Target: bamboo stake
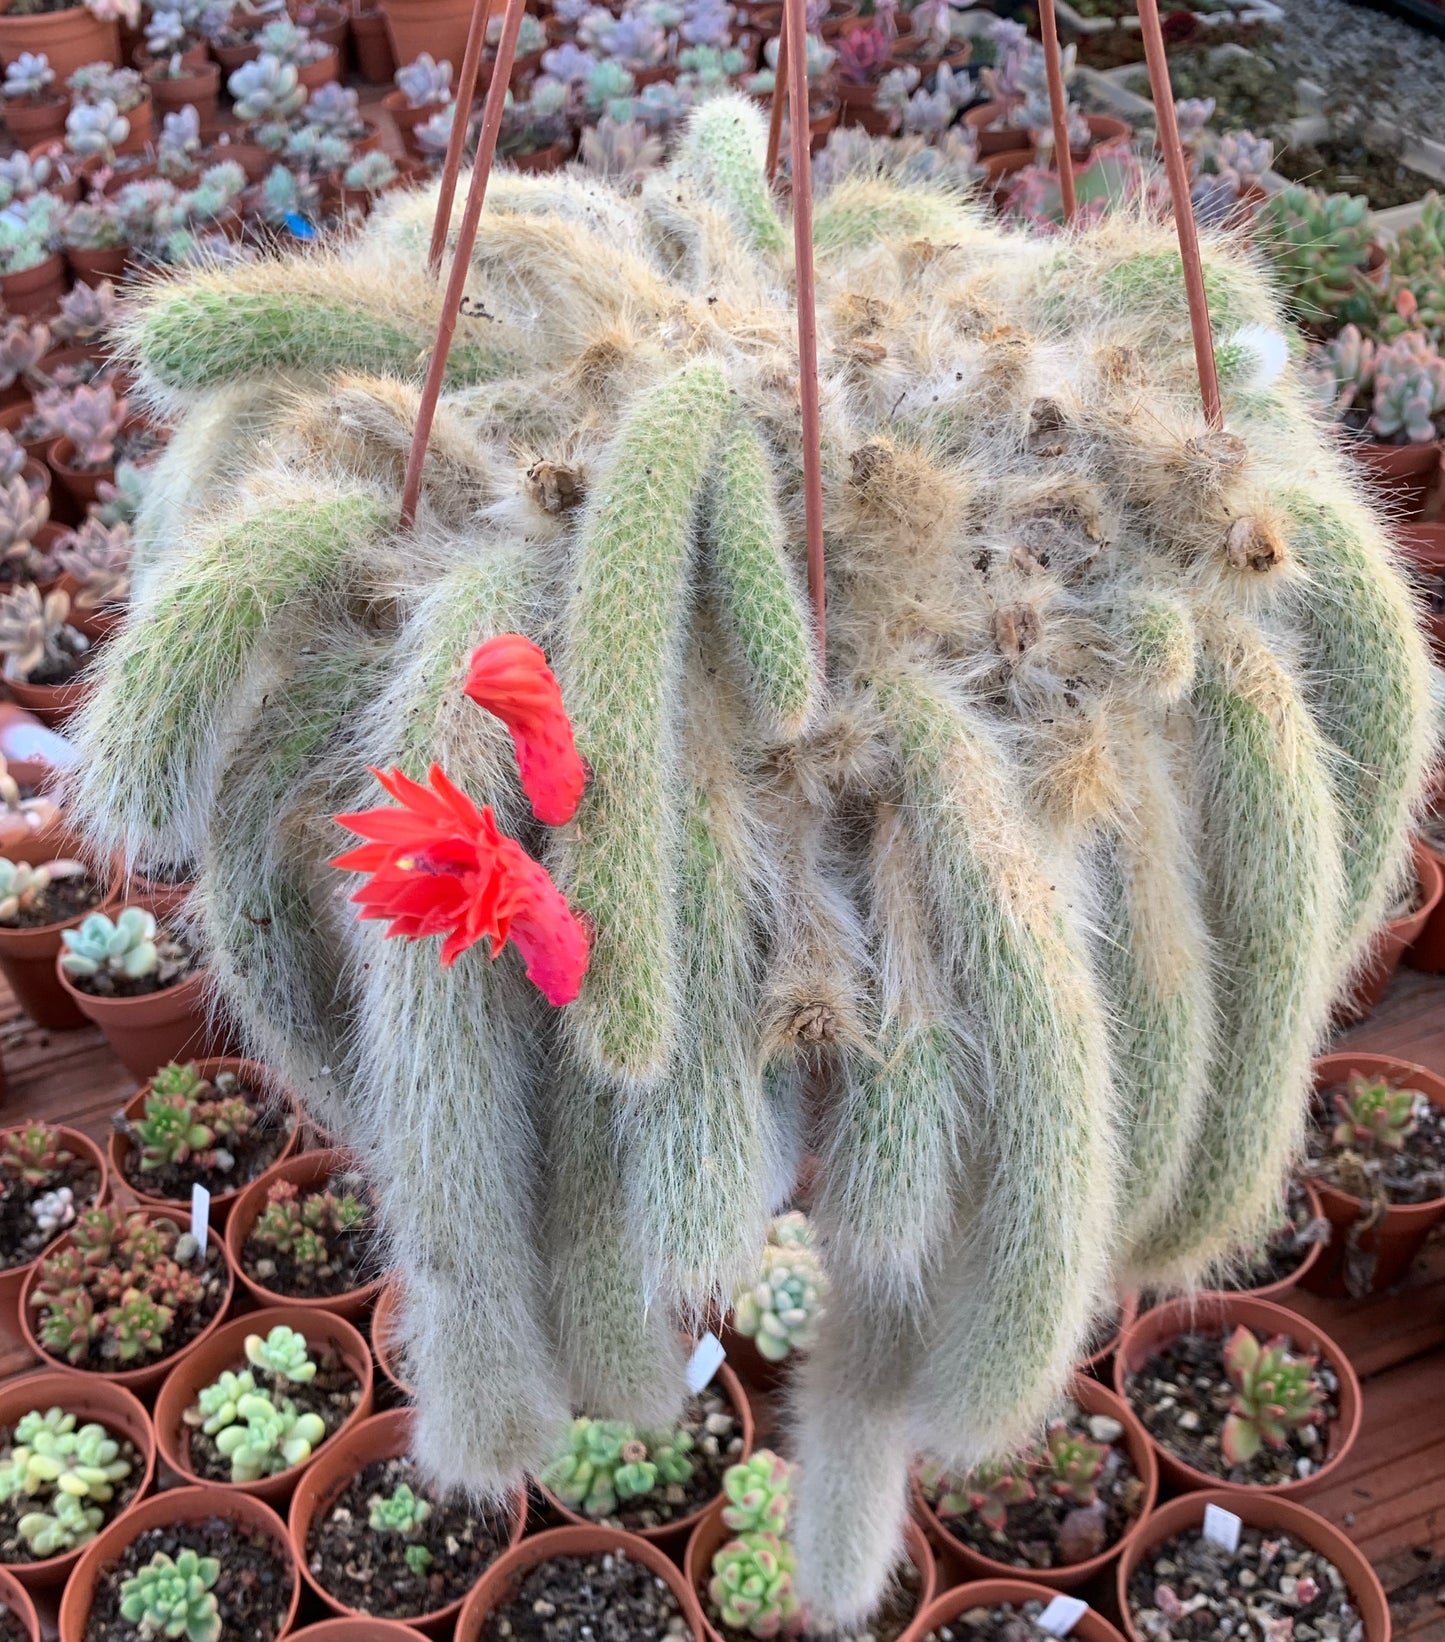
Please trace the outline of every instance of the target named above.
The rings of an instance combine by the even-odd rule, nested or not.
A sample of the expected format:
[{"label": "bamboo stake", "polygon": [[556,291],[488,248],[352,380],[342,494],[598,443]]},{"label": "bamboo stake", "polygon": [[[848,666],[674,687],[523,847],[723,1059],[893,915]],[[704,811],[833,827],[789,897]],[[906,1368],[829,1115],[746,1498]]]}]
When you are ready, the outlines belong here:
[{"label": "bamboo stake", "polygon": [[1058,172],[1064,223],[1072,225],[1076,212],[1076,191],[1068,133],[1067,104],[1056,20],[1054,0],[1038,0],[1040,28],[1045,56],[1054,143],[1054,159]]},{"label": "bamboo stake", "polygon": [[491,0],[476,0],[473,11],[458,82],[455,88],[455,111],[440,183],[437,206],[428,258],[429,272],[435,276],[440,270],[471,113],[491,10]]},{"label": "bamboo stake", "polygon": [[775,85],[770,113],[766,166],[766,174],[770,183],[775,180],[778,164],[783,115],[787,94],[788,72],[788,16],[785,8],[780,27],[778,56],[775,71]]}]

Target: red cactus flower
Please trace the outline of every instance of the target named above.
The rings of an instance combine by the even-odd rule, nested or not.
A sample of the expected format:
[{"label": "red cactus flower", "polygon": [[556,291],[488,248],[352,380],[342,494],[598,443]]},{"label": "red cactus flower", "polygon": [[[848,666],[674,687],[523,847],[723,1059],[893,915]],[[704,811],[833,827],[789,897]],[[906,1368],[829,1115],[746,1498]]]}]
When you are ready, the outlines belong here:
[{"label": "red cactus flower", "polygon": [[440,958],[445,967],[486,936],[494,960],[511,938],[526,962],[527,975],[554,1006],[574,1000],[589,961],[590,936],[542,865],[499,829],[489,806],[480,809],[434,764],[429,772],[430,790],[397,770],[372,772],[401,808],[383,806],[334,818],[368,842],[333,859],[338,869],[372,874],[352,898],[364,919],[389,920],[388,937],[445,936]]},{"label": "red cactus flower", "polygon": [[505,633],[488,640],[474,652],[464,689],[473,701],[502,720],[511,732],[518,760],[521,781],[537,819],[549,825],[563,825],[574,816],[587,778],[587,769],[576,749],[571,724],[562,702],[560,687],[541,649],[521,634]]}]

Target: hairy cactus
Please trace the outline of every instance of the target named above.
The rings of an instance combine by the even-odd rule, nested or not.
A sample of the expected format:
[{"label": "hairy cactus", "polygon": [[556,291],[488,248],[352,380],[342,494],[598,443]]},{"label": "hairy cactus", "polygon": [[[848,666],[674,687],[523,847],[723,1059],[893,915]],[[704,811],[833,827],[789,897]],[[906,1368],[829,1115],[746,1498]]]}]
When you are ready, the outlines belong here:
[{"label": "hairy cactus", "polygon": [[1224,1365],[1234,1392],[1221,1437],[1222,1454],[1230,1465],[1246,1464],[1266,1445],[1283,1448],[1291,1432],[1321,1423],[1324,1393],[1314,1378],[1316,1359],[1292,1355],[1283,1336],[1262,1343],[1245,1325],[1238,1325],[1224,1348]]},{"label": "hairy cactus", "polygon": [[[182,275],[141,291],[120,324],[138,394],[180,420],[138,519],[134,615],[96,657],[72,810],[98,852],[201,861],[200,897],[228,1004],[371,1172],[383,1231],[404,1277],[419,1456],[432,1480],[497,1494],[564,1447],[568,1403],[665,1431],[683,1401],[675,1329],[730,1301],[816,1127],[814,1207],[831,1289],[795,1386],[797,1594],[818,1623],[862,1620],[899,1556],[913,1452],[962,1473],[1016,1451],[1040,1430],[1120,1285],[1196,1286],[1270,1227],[1305,1128],[1312,1054],[1396,887],[1434,735],[1428,658],[1386,536],[1312,418],[1270,280],[1229,241],[1204,235],[1205,282],[1225,370],[1223,430],[1202,419],[1176,241],[1142,211],[1037,240],[1003,230],[959,197],[950,163],[844,145],[815,201],[829,641],[824,671],[806,603],[790,222],[764,174],[760,111],[722,95],[695,110],[667,169],[617,187],[595,175],[493,176],[411,533],[396,529],[402,476],[440,296],[424,271],[435,193],[393,191],[340,249]],[[556,880],[592,932],[578,997],[551,1014],[511,950],[455,958],[353,920],[332,817],[374,802],[365,763],[423,780],[433,762]],[[574,821],[545,830],[530,811],[506,730],[465,696],[471,650],[508,633],[544,650],[590,773]],[[1308,278],[1352,294],[1369,229],[1341,212],[1332,263]],[[429,855],[425,897],[466,895],[456,864]]]}]

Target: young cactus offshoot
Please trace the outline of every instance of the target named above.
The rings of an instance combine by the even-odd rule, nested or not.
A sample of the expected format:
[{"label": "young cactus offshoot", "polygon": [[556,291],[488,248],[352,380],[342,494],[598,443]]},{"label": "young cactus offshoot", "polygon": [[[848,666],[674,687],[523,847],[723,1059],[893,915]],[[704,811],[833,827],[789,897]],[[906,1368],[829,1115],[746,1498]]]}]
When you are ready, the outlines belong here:
[{"label": "young cactus offshoot", "polygon": [[1224,1349],[1224,1365],[1235,1390],[1222,1434],[1222,1451],[1230,1466],[1247,1464],[1266,1445],[1282,1449],[1292,1432],[1321,1423],[1324,1394],[1316,1379],[1317,1358],[1293,1355],[1285,1338],[1279,1335],[1263,1343],[1244,1325],[1237,1326]]}]

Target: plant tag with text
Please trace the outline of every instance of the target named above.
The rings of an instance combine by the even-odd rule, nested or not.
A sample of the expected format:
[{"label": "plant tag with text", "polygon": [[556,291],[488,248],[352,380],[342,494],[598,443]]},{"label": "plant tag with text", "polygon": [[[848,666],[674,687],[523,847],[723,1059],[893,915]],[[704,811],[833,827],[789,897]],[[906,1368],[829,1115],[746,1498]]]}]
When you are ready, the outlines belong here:
[{"label": "plant tag with text", "polygon": [[204,1260],[207,1248],[211,1195],[208,1189],[197,1182],[192,1188],[191,1217],[190,1230],[198,1245],[198,1259]]},{"label": "plant tag with text", "polygon": [[725,1350],[717,1336],[709,1331],[698,1342],[687,1366],[686,1377],[689,1393],[696,1395],[709,1385],[725,1358]]},{"label": "plant tag with text", "polygon": [[1238,1548],[1242,1519],[1237,1515],[1214,1504],[1206,1504],[1203,1525],[1203,1534],[1205,1539],[1228,1553],[1234,1553]]},{"label": "plant tag with text", "polygon": [[1088,1604],[1079,1598],[1061,1594],[1053,1598],[1036,1621],[1037,1626],[1052,1636],[1060,1638],[1068,1636],[1088,1609]]}]

